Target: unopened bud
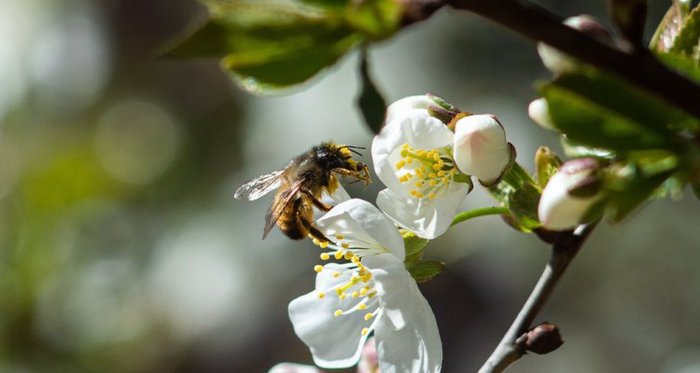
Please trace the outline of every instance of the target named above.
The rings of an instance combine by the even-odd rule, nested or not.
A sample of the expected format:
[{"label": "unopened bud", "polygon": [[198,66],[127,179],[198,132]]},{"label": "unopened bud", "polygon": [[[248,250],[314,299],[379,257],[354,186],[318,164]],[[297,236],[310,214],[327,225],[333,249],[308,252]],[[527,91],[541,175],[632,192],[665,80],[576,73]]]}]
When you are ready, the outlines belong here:
[{"label": "unopened bud", "polygon": [[539,98],[531,102],[528,107],[528,114],[531,119],[537,124],[543,128],[549,130],[557,130],[551,118],[547,101],[543,98]]},{"label": "unopened bud", "polygon": [[[579,63],[571,57],[548,45],[543,43],[538,43],[537,50],[544,65],[551,71],[557,74],[561,74],[577,70]],[[568,18],[564,21],[565,25],[585,33],[603,42],[611,44],[612,40],[610,32],[599,22],[591,16],[587,15],[581,15]]]},{"label": "unopened bud", "polygon": [[531,329],[520,337],[516,342],[520,345],[527,351],[539,354],[547,354],[559,348],[564,343],[558,328],[555,324],[544,322]]},{"label": "unopened bud", "polygon": [[460,171],[466,174],[475,176],[485,185],[491,184],[500,178],[506,168],[510,164],[512,152],[510,144],[506,141],[505,130],[494,116],[486,114],[487,115],[470,115],[458,120],[455,126],[455,131],[453,151],[455,162]]},{"label": "unopened bud", "polygon": [[581,158],[565,162],[556,174],[552,176],[543,191],[539,202],[538,211],[539,220],[544,228],[552,230],[568,230],[597,217],[590,214],[604,197],[600,189],[600,183],[597,172],[600,167],[598,161],[592,158]]},{"label": "unopened bud", "polygon": [[357,367],[357,373],[375,373],[379,372],[379,364],[378,351],[377,353],[375,338],[369,338],[362,349],[360,361]]}]

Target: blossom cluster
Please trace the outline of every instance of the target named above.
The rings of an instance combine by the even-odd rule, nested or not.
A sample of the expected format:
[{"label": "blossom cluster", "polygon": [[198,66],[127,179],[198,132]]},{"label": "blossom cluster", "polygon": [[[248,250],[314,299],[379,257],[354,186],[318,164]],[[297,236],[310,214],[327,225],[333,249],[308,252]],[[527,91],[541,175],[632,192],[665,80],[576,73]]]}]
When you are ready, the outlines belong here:
[{"label": "blossom cluster", "polygon": [[[378,193],[376,205],[360,199],[351,199],[341,186],[332,197],[338,203],[313,223],[329,241],[314,240],[323,250],[314,269],[317,273],[314,289],[289,303],[289,315],[296,333],[309,348],[315,364],[322,368],[347,368],[358,363],[368,339],[374,335],[376,365],[381,372],[440,372],[442,364],[442,347],[435,317],[405,264],[408,248],[403,237],[412,236],[426,241],[442,235],[452,224],[461,204],[473,188],[472,177],[485,187],[505,191],[521,168],[514,164],[515,150],[506,139],[504,128],[494,115],[463,113],[436,96],[422,95],[401,99],[388,107],[384,127],[373,140],[371,152],[375,172],[386,187]],[[539,211],[543,222],[551,229],[567,229],[579,216],[570,212],[567,197],[572,188],[562,187],[573,174],[577,175],[577,187],[583,186],[594,168],[590,163],[576,167],[568,166],[552,177],[542,196]],[[305,371],[306,367],[285,364],[275,367],[275,371]],[[564,207],[552,210],[550,204]]]},{"label": "blossom cluster", "polygon": [[[358,363],[363,347],[372,334],[376,343],[377,365],[381,372],[439,372],[442,364],[442,348],[436,321],[430,307],[405,265],[406,250],[402,233],[409,232],[422,239],[433,239],[446,232],[461,204],[473,187],[472,176],[484,185],[496,184],[513,160],[513,148],[506,140],[504,127],[492,114],[476,115],[461,112],[435,96],[423,95],[401,99],[388,107],[384,127],[374,139],[371,150],[375,172],[387,188],[378,193],[376,206],[367,201],[349,198],[341,187],[332,198],[339,203],[313,223],[330,242],[315,241],[323,250],[314,269],[317,273],[314,290],[289,303],[289,315],[297,335],[310,349],[315,364],[322,368],[346,368]],[[293,365],[282,365],[274,369],[298,369]]]}]

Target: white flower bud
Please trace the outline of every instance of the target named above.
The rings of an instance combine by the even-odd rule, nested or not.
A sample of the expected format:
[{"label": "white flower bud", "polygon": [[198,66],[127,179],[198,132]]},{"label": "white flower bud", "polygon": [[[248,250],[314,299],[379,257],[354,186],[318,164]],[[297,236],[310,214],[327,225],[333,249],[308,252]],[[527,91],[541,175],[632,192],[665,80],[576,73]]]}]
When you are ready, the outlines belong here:
[{"label": "white flower bud", "polygon": [[[543,43],[538,43],[537,50],[544,65],[551,71],[555,73],[561,74],[577,70],[579,63],[567,55],[552,47]],[[612,43],[612,37],[605,27],[594,18],[588,15],[582,15],[567,18],[563,23],[570,27],[583,32],[601,41],[608,43]]]},{"label": "white flower bud", "polygon": [[461,172],[477,177],[484,184],[491,184],[499,178],[511,160],[511,146],[506,140],[505,132],[502,126],[494,116],[486,114],[487,115],[471,115],[458,120],[455,127],[453,154],[456,165]]},{"label": "white flower bud", "polygon": [[540,98],[531,102],[528,107],[528,114],[531,119],[537,124],[543,128],[549,130],[556,130],[556,129],[550,116],[548,104],[544,98]]},{"label": "white flower bud", "polygon": [[[581,158],[565,162],[556,174],[552,176],[543,191],[538,208],[538,215],[543,227],[552,230],[565,230],[574,228],[578,225],[583,223],[591,208],[604,197],[597,186],[598,180],[595,174],[600,165],[594,158]],[[586,193],[582,193],[585,189]]]}]

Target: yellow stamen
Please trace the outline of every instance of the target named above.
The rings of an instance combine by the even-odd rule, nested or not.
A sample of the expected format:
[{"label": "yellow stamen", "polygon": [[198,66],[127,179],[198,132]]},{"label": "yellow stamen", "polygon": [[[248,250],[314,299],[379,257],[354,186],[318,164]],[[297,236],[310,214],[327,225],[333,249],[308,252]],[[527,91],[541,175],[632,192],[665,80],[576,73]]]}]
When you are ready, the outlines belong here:
[{"label": "yellow stamen", "polygon": [[363,336],[365,336],[369,334],[369,329],[367,328],[363,328],[361,332]]},{"label": "yellow stamen", "polygon": [[343,311],[339,309],[338,309],[334,312],[334,316],[337,317],[341,316],[343,313]]},{"label": "yellow stamen", "polygon": [[320,259],[323,260],[328,260],[330,259],[330,255],[327,253],[325,252],[320,254]]},{"label": "yellow stamen", "polygon": [[373,313],[367,313],[366,315],[365,313],[364,320],[366,321],[370,320],[374,315]]},{"label": "yellow stamen", "polygon": [[319,292],[318,294],[318,298],[321,299],[323,299],[325,297],[325,293],[323,292]]},{"label": "yellow stamen", "polygon": [[314,267],[314,271],[318,273],[320,273],[323,269],[324,267],[321,265],[315,265]]}]

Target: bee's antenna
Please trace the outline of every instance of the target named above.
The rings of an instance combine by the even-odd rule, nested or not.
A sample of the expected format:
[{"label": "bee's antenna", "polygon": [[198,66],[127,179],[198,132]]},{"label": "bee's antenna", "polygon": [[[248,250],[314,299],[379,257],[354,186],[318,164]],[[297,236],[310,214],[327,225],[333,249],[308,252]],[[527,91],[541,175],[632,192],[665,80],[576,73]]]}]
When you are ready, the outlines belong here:
[{"label": "bee's antenna", "polygon": [[361,156],[363,155],[359,152],[354,149],[361,149],[363,150],[367,148],[360,146],[349,145],[345,145],[340,148],[346,148],[353,153],[359,156]]}]

